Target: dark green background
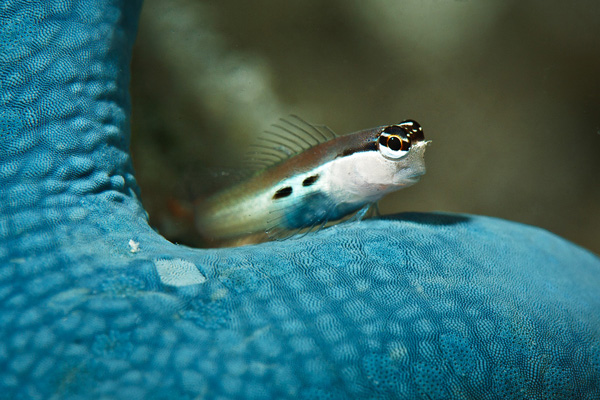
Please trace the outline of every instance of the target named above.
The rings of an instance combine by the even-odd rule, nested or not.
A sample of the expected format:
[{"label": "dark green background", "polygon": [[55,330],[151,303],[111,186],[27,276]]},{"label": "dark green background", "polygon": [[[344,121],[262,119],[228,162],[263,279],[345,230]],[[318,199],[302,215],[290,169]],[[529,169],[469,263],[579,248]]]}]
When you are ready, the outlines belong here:
[{"label": "dark green background", "polygon": [[383,213],[438,210],[489,215],[541,226],[600,254],[600,2],[506,1],[485,2],[429,0],[309,1],[145,1],[134,57],[132,78],[133,126],[133,157],[146,208],[154,226],[174,241],[197,245],[190,225],[173,213],[170,203],[187,204],[205,195],[213,185],[236,180],[236,166],[253,137],[281,117],[293,112],[312,122],[326,124],[340,134],[411,118],[420,122],[432,144],[426,154],[428,172],[419,184],[386,197],[381,203]]}]

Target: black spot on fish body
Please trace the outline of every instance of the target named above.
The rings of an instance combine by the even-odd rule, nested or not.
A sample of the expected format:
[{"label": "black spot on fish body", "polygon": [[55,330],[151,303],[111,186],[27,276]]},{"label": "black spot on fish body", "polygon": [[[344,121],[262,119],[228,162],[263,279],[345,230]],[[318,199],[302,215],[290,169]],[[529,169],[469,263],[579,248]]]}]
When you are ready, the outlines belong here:
[{"label": "black spot on fish body", "polygon": [[304,179],[302,183],[303,188],[304,187],[308,187],[314,184],[319,178],[320,177],[319,174],[317,174],[312,176],[311,176]]},{"label": "black spot on fish body", "polygon": [[291,195],[293,191],[292,188],[293,187],[287,186],[276,191],[272,198],[274,200],[275,200],[287,197]]}]

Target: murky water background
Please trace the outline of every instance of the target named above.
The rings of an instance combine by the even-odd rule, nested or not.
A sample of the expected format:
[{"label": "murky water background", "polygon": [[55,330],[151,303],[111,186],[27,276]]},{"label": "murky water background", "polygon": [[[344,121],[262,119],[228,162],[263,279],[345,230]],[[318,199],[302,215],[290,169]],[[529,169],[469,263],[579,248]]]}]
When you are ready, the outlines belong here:
[{"label": "murky water background", "polygon": [[384,198],[380,208],[385,213],[438,210],[489,215],[541,226],[600,254],[600,2],[582,0],[565,3],[542,1],[502,1],[488,2],[440,0],[296,1],[145,1],[134,57],[132,77],[133,127],[133,157],[145,204],[153,225],[173,241],[195,245],[195,235],[173,204],[186,204],[216,184],[235,179],[235,162],[243,157],[252,138],[281,117],[293,112],[312,122],[325,124],[340,134],[411,118],[420,122],[433,143],[427,153],[428,173],[419,184]]}]

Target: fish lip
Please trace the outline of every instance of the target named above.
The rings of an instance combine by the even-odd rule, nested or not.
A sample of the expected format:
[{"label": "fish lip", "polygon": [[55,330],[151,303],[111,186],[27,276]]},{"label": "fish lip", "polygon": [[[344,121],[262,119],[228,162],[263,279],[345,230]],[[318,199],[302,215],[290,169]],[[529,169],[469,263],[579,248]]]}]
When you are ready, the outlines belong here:
[{"label": "fish lip", "polygon": [[406,181],[412,184],[417,183],[420,179],[423,174],[418,174],[420,175],[415,175],[405,178],[405,182]]},{"label": "fish lip", "polygon": [[397,185],[401,187],[405,186],[409,186],[415,184],[420,181],[420,178],[426,173],[424,172],[420,172],[409,176],[405,176],[400,179],[396,180],[395,185]]}]

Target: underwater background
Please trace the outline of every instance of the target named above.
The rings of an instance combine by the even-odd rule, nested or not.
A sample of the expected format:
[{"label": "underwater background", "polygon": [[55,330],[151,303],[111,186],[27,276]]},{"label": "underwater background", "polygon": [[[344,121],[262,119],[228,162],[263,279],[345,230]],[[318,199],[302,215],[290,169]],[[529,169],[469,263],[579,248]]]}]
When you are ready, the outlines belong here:
[{"label": "underwater background", "polygon": [[198,246],[193,227],[174,214],[172,203],[188,204],[208,194],[214,185],[227,185],[239,179],[235,171],[251,140],[279,118],[294,113],[313,123],[326,124],[339,135],[411,118],[422,124],[427,139],[434,141],[426,155],[428,171],[419,184],[387,196],[379,205],[383,213],[438,210],[488,215],[543,227],[595,252],[600,253],[600,46],[600,5],[596,2],[499,1],[491,2],[424,0],[315,1],[170,1],[147,0],[143,6],[132,66],[132,151],[135,168],[152,225],[173,241]]}]

